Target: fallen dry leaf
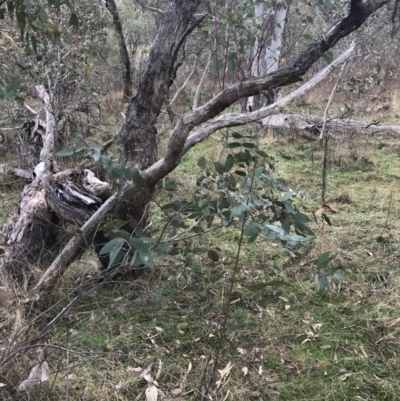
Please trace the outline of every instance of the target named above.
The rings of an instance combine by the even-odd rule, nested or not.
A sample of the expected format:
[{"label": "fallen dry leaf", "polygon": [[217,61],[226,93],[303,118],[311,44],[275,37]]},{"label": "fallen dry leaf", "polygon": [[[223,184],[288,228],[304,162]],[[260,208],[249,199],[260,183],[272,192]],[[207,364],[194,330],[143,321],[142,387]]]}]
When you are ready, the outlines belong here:
[{"label": "fallen dry leaf", "polygon": [[177,396],[182,393],[182,390],[178,388],[174,389],[173,388],[170,392],[173,396]]},{"label": "fallen dry leaf", "polygon": [[245,377],[248,373],[248,368],[246,367],[244,367],[240,370],[243,372],[243,373]]},{"label": "fallen dry leaf", "polygon": [[128,366],[126,370],[128,371],[126,372],[134,372],[139,373],[143,371],[144,370],[140,367],[132,368],[134,367]]},{"label": "fallen dry leaf", "polygon": [[154,385],[150,385],[146,390],[145,394],[146,398],[147,401],[157,401],[158,396],[158,392],[156,387]]},{"label": "fallen dry leaf", "polygon": [[48,365],[46,361],[42,361],[44,362],[39,363],[32,368],[27,379],[20,383],[18,387],[19,390],[28,390],[32,387],[38,385],[43,382],[48,380],[50,376]]},{"label": "fallen dry leaf", "polygon": [[339,380],[342,381],[346,380],[348,377],[352,376],[352,373],[347,373],[339,377]]}]

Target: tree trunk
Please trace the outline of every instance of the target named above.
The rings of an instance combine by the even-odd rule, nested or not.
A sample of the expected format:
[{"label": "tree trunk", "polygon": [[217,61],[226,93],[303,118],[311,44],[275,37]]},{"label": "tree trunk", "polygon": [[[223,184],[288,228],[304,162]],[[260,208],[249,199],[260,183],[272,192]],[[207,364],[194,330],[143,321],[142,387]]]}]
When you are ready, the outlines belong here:
[{"label": "tree trunk", "polygon": [[[260,25],[265,26],[265,32],[269,32],[270,36],[264,44],[256,40],[254,48],[254,59],[252,65],[252,76],[262,76],[278,70],[281,51],[283,40],[284,31],[289,5],[277,2],[274,6],[274,12],[268,21],[264,21],[264,9],[270,7],[269,3],[267,7],[263,2],[256,7],[255,14],[260,20]],[[260,109],[264,103],[264,98],[266,98],[266,104],[269,105],[274,103],[276,99],[277,89],[271,89],[249,98],[248,105],[255,111]]]},{"label": "tree trunk", "polygon": [[[122,133],[126,163],[128,168],[135,168],[140,171],[149,167],[157,161],[157,143],[156,139],[157,133],[156,124],[170,84],[170,75],[173,69],[176,56],[182,43],[180,38],[183,38],[192,17],[201,0],[178,0],[170,3],[161,18],[160,27],[146,63],[140,77],[139,84],[128,109]],[[122,202],[118,207],[116,212],[120,218],[125,219],[131,216],[143,225],[147,216],[148,206],[152,198],[154,186],[145,186],[132,198]]]},{"label": "tree trunk", "polygon": [[121,22],[115,0],[106,0],[106,6],[112,15],[114,28],[117,37],[118,43],[121,59],[123,71],[123,77],[124,89],[123,98],[124,102],[129,102],[132,92],[131,66],[129,56],[127,49],[124,35]]},{"label": "tree trunk", "polygon": [[[198,142],[198,137],[188,139],[190,132],[196,127],[208,122],[203,138],[216,130],[225,126],[236,126],[265,117],[261,112],[236,116],[223,115],[216,117],[240,98],[253,95],[260,92],[297,82],[321,56],[341,39],[360,27],[370,15],[390,0],[351,0],[349,14],[330,29],[321,40],[313,43],[293,62],[273,73],[260,77],[253,77],[233,84],[225,89],[204,105],[184,114],[172,130],[164,158],[157,160],[156,134],[156,123],[170,84],[170,78],[178,52],[189,30],[187,28],[201,0],[172,0],[161,16],[158,32],[151,49],[149,57],[140,77],[138,88],[130,103],[125,124],[122,130],[126,163],[127,167],[138,169],[144,182],[143,188],[131,199],[121,200],[118,194],[113,195],[100,209],[108,205],[102,212],[107,213],[111,210],[120,218],[125,219],[131,216],[144,225],[154,186],[161,179],[174,170],[189,147]],[[46,111],[46,132],[40,135],[43,140],[43,146],[40,152],[38,163],[34,168],[34,181],[24,189],[20,210],[11,221],[6,230],[13,242],[7,256],[0,255],[0,271],[12,271],[16,260],[34,260],[42,250],[43,241],[50,237],[48,233],[43,232],[43,221],[47,229],[51,221],[51,215],[44,200],[45,189],[50,182],[66,172],[54,174],[57,167],[52,156],[54,148],[54,131],[56,124],[49,100],[42,87],[37,87]],[[71,240],[66,251],[68,257],[66,261],[59,258],[53,262],[52,275],[61,274],[80,252],[90,246],[81,231]],[[101,221],[96,219],[93,224],[85,228],[84,233],[90,235]],[[224,124],[224,117],[229,120]]]}]

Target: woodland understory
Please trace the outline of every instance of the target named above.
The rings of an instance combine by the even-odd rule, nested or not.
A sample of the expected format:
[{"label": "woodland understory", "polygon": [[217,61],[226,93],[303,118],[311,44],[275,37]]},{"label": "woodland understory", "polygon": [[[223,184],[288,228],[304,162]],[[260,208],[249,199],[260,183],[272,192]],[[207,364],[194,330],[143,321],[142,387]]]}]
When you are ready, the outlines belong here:
[{"label": "woodland understory", "polygon": [[[308,368],[315,383],[327,376],[337,381],[339,396],[325,383],[326,399],[394,399],[398,335],[395,290],[398,280],[397,216],[398,98],[398,66],[394,63],[398,32],[397,0],[351,0],[349,4],[312,6],[290,2],[256,2],[248,13],[249,3],[228,2],[224,5],[188,0],[151,3],[136,1],[134,7],[112,0],[100,5],[87,2],[64,5],[34,3],[0,2],[0,40],[5,55],[0,100],[5,107],[0,122],[1,185],[10,196],[12,206],[0,216],[4,222],[0,239],[0,399],[212,399],[316,399],[322,396],[317,384],[300,395],[298,386]],[[353,184],[371,183],[371,211],[371,228],[363,217],[361,225],[346,225],[344,215],[358,202],[368,209],[363,189],[353,189]],[[100,361],[105,371],[90,375],[90,385],[76,384],[85,355]],[[367,266],[381,260],[384,272],[360,269],[365,257]],[[108,379],[107,361],[114,365],[122,380]],[[374,240],[362,249],[365,231],[373,231]],[[375,380],[361,374],[379,366]],[[352,328],[357,326],[357,312],[362,325],[359,339]],[[389,32],[379,28],[387,18],[392,18]],[[312,288],[299,278],[306,270]],[[335,319],[328,319],[330,309],[341,327],[335,333]],[[140,356],[136,349],[141,343],[148,350]],[[372,48],[374,39],[380,43],[380,52]],[[180,360],[164,363],[178,352]],[[340,313],[351,315],[351,322],[339,317]],[[379,295],[391,300],[378,305]],[[107,72],[112,60],[119,66]],[[346,241],[354,241],[354,255]],[[240,385],[228,383],[234,376]],[[320,362],[309,359],[314,352]],[[268,320],[268,328],[257,321]]]}]

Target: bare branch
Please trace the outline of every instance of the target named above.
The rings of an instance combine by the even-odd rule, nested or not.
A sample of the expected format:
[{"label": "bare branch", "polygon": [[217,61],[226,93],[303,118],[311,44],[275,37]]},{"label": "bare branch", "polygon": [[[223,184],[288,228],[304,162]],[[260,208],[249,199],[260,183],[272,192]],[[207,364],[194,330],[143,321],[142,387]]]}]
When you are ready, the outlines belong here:
[{"label": "bare branch", "polygon": [[[180,159],[191,147],[205,139],[218,130],[222,128],[238,126],[243,125],[260,120],[278,112],[280,108],[286,105],[297,97],[301,96],[308,91],[325,78],[333,71],[335,67],[348,59],[352,53],[355,47],[354,41],[348,49],[328,66],[322,70],[308,82],[295,91],[291,93],[277,102],[252,113],[245,114],[241,113],[227,113],[216,118],[195,132],[186,140],[181,153],[175,162],[178,163]],[[143,178],[145,179],[154,175],[158,177],[160,171],[163,171],[171,165],[171,161],[166,160],[169,156],[167,151],[166,157],[160,160],[143,172]],[[185,119],[186,114],[182,119]]]},{"label": "bare branch", "polygon": [[150,6],[146,4],[141,0],[133,0],[144,9],[155,12],[159,14],[163,14],[164,12],[162,10],[155,7]]},{"label": "bare branch", "polygon": [[203,84],[204,79],[208,70],[209,66],[211,62],[212,56],[212,52],[210,49],[210,51],[207,63],[202,76],[198,85],[194,98],[193,105],[193,109],[197,109],[198,105],[198,101],[200,94],[201,88]]},{"label": "bare branch", "polygon": [[192,69],[190,73],[187,77],[185,81],[181,87],[181,88],[178,89],[173,98],[170,102],[170,105],[175,101],[181,91],[184,89],[188,82],[190,78],[193,74],[195,69],[197,58],[198,57],[196,57],[193,63]]},{"label": "bare branch", "polygon": [[53,156],[54,146],[54,134],[56,127],[56,122],[50,106],[50,98],[46,90],[43,85],[37,85],[35,87],[43,103],[46,113],[46,131],[43,143],[43,147],[40,154],[40,161],[44,161],[46,159]]},{"label": "bare branch", "polygon": [[24,103],[25,108],[28,108],[26,109],[32,113],[32,114],[36,115],[39,113],[37,112],[26,103]]},{"label": "bare branch", "polygon": [[340,71],[336,82],[331,92],[331,94],[328,100],[328,102],[325,108],[323,117],[324,121],[320,135],[320,140],[322,140],[323,139],[325,130],[326,124],[328,117],[328,111],[332,102],[337,89],[337,88],[345,67],[346,65],[346,61],[342,66],[341,70]]},{"label": "bare branch", "polygon": [[99,224],[107,213],[114,207],[117,197],[117,193],[115,193],[104,203],[80,229],[81,233],[72,238],[41,277],[38,282],[32,290],[34,292],[51,287],[56,282],[57,277],[61,276],[68,267],[75,259],[77,253],[79,253],[80,249],[87,249],[88,245],[90,245],[93,234]]},{"label": "bare branch", "polygon": [[22,127],[8,127],[6,128],[0,128],[0,131],[13,131],[17,129],[19,129]]},{"label": "bare branch", "polygon": [[0,164],[0,173],[12,175],[22,178],[26,180],[32,180],[33,176],[31,171],[30,173],[30,171],[12,167],[12,166],[5,164]]},{"label": "bare branch", "polygon": [[[375,122],[367,124],[365,122],[349,119],[327,119],[326,123],[326,130],[330,133],[337,133],[356,132],[364,135],[387,134],[395,136],[400,136],[400,126],[396,125],[379,125]],[[263,126],[271,128],[293,128],[298,130],[302,130],[319,133],[324,123],[324,118],[304,114],[280,114],[270,116],[262,120]]]}]

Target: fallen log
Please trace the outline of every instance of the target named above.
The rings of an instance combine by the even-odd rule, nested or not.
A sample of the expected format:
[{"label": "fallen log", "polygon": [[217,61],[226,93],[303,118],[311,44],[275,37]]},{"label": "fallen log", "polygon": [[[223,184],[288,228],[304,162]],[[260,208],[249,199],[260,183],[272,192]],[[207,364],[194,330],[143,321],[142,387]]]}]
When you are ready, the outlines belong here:
[{"label": "fallen log", "polygon": [[[331,134],[346,133],[359,133],[371,136],[377,134],[388,134],[397,136],[400,135],[400,126],[396,125],[382,125],[378,122],[366,123],[350,119],[328,119],[326,122],[326,131]],[[262,126],[275,129],[282,128],[301,130],[307,131],[319,136],[323,123],[323,118],[313,116],[306,114],[275,114],[261,120]]]}]

